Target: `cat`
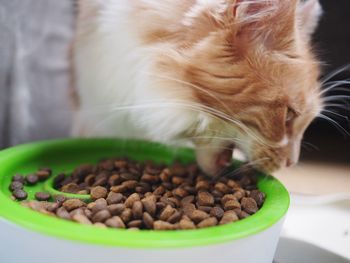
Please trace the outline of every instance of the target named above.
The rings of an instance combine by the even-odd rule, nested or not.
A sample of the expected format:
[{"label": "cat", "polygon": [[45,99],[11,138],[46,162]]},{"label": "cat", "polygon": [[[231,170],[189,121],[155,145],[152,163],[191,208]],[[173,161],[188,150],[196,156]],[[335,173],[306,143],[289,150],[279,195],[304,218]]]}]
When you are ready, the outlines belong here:
[{"label": "cat", "polygon": [[322,10],[318,0],[309,0],[302,2],[295,0],[143,0],[80,0],[72,57],[76,98],[76,108],[73,131],[73,136],[100,136],[128,138],[138,138],[169,143],[191,142],[194,146],[198,163],[207,174],[216,175],[226,166],[235,147],[244,152],[253,167],[266,172],[272,172],[284,166],[291,166],[298,161],[301,141],[305,130],[314,118],[322,111],[323,103],[320,94],[320,63],[312,50],[311,37],[318,23]]}]

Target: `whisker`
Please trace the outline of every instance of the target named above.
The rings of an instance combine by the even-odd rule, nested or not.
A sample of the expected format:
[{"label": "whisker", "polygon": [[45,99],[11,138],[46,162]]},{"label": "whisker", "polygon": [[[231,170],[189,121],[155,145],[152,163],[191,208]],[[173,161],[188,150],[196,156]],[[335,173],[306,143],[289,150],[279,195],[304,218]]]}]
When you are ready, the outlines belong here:
[{"label": "whisker", "polygon": [[302,141],[302,146],[305,146],[303,147],[307,146],[314,150],[320,151],[320,149],[315,145],[311,143],[304,141]]},{"label": "whisker", "polygon": [[342,99],[350,99],[350,95],[332,95],[334,96],[330,96],[325,98],[324,99],[325,102],[330,101],[332,101]]},{"label": "whisker", "polygon": [[207,106],[203,105],[184,103],[180,101],[180,102],[175,101],[171,101],[169,102],[156,103],[146,104],[142,104],[130,106],[119,106],[114,108],[114,110],[122,110],[139,109],[143,109],[148,107],[150,108],[163,106],[161,107],[174,106],[179,106],[190,109],[195,110],[199,112],[204,112],[209,114],[214,117],[215,117],[219,120],[221,119],[220,118],[237,125],[239,127],[247,134],[255,139],[262,144],[265,145],[269,146],[269,144],[265,142],[262,138],[258,137],[251,129],[246,126],[241,122],[237,120],[232,119],[231,117],[217,110]]},{"label": "whisker", "polygon": [[174,78],[169,77],[167,76],[154,74],[146,72],[145,73],[147,74],[155,77],[173,81],[189,86],[198,90],[208,95],[213,98],[223,106],[228,112],[232,113],[231,109],[221,100],[212,92],[209,91],[197,85],[195,85],[189,82]]},{"label": "whisker", "polygon": [[333,111],[327,110],[325,109],[321,112],[327,112],[334,115],[341,117],[345,119],[349,122],[349,117],[335,112]]},{"label": "whisker", "polygon": [[345,110],[349,110],[350,112],[350,107],[346,107],[345,105],[339,104],[325,104],[323,105],[327,108],[340,108]]},{"label": "whisker", "polygon": [[258,164],[265,161],[272,159],[268,157],[264,157],[253,161],[251,161],[242,165],[237,169],[226,174],[223,176],[233,177],[238,174],[245,171],[252,169],[254,169],[254,165]]},{"label": "whisker", "polygon": [[322,114],[319,114],[318,116],[319,118],[324,119],[328,121],[334,125],[342,134],[345,133],[344,135],[350,136],[349,132],[342,126],[339,123],[327,116]]},{"label": "whisker", "polygon": [[[339,91],[339,86],[342,85],[350,84],[350,81],[340,81],[338,82],[337,82],[333,84],[325,89],[324,89],[318,94],[322,95],[328,92],[329,91],[338,90],[336,89],[337,87]],[[343,89],[345,91],[349,91],[349,89],[344,88],[340,88]]]},{"label": "whisker", "polygon": [[322,85],[326,83],[329,80],[341,73],[346,71],[350,69],[350,64],[348,64],[331,72],[323,78],[321,79],[321,83]]}]

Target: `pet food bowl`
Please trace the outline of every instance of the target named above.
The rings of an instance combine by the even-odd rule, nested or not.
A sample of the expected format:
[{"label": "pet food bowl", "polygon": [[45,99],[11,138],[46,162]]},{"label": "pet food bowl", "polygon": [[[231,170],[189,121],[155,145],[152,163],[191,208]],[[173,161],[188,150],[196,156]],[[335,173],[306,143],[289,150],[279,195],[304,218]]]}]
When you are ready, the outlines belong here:
[{"label": "pet food bowl", "polygon": [[[8,187],[14,174],[18,173],[27,174],[35,171],[41,167],[52,167],[54,173],[67,172],[82,163],[95,163],[102,158],[124,156],[137,160],[151,160],[170,164],[175,160],[185,163],[194,161],[194,154],[192,150],[181,148],[174,148],[155,143],[128,140],[106,139],[70,139],[65,140],[42,142],[14,147],[0,152],[0,262],[8,263],[21,262],[42,262],[59,263],[80,262],[87,263],[110,262],[153,263],[157,262],[176,263],[210,263],[214,262],[265,263],[272,262],[283,221],[289,205],[289,194],[279,181],[270,176],[260,175],[258,181],[258,188],[266,194],[266,200],[261,209],[255,214],[245,219],[230,224],[195,230],[161,231],[145,230],[133,231],[122,229],[105,229],[83,225],[42,214],[21,206],[18,202],[12,200]],[[34,199],[34,193],[38,191],[56,191],[46,182],[24,188],[28,193],[28,199]]]}]

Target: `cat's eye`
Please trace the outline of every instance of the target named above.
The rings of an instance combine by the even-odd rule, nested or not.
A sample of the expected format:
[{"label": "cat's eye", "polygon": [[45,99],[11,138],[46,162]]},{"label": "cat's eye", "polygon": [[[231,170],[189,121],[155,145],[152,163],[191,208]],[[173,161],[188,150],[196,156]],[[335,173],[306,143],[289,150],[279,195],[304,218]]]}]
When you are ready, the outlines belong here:
[{"label": "cat's eye", "polygon": [[297,117],[297,114],[295,110],[289,107],[288,106],[286,117],[286,123],[289,124]]}]

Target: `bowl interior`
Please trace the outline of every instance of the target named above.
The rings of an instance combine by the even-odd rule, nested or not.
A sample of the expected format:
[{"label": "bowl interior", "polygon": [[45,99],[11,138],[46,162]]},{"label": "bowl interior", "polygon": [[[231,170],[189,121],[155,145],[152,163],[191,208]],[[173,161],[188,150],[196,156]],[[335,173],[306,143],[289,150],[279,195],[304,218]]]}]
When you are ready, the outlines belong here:
[{"label": "bowl interior", "polygon": [[[288,193],[281,183],[269,175],[259,175],[258,188],[266,194],[266,199],[262,208],[252,216],[234,223],[197,230],[171,231],[156,231],[148,230],[132,231],[121,229],[102,229],[91,226],[87,226],[41,214],[24,207],[11,199],[11,193],[8,188],[13,175],[17,173],[27,174],[33,172],[42,167],[49,167],[53,169],[53,173],[70,172],[75,167],[83,163],[95,163],[104,158],[125,156],[138,161],[151,160],[157,162],[169,164],[176,160],[186,164],[195,160],[193,150],[184,148],[174,148],[155,143],[140,141],[109,139],[69,139],[64,140],[41,142],[14,147],[0,152],[0,216],[23,227],[45,234],[67,239],[88,243],[135,248],[164,248],[197,246],[213,244],[238,239],[255,234],[268,228],[279,221],[285,214],[289,205],[289,197]],[[45,190],[53,191],[51,187],[51,181],[25,188],[28,193],[28,199],[34,199],[35,192]]]}]

